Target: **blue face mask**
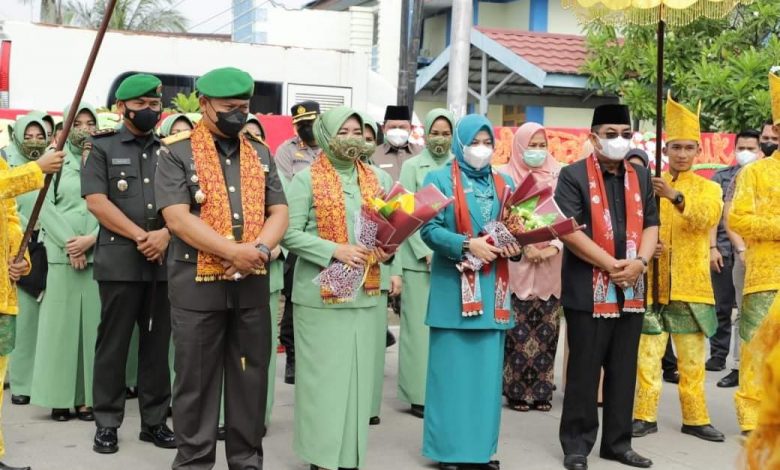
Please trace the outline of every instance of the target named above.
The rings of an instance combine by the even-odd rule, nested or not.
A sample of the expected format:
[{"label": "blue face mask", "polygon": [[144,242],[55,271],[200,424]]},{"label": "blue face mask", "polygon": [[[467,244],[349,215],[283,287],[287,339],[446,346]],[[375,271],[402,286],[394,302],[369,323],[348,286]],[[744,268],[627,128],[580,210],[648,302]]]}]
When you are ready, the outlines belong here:
[{"label": "blue face mask", "polygon": [[543,149],[528,149],[523,152],[523,160],[528,166],[532,168],[536,168],[541,167],[544,163],[546,159],[548,154],[547,150]]}]

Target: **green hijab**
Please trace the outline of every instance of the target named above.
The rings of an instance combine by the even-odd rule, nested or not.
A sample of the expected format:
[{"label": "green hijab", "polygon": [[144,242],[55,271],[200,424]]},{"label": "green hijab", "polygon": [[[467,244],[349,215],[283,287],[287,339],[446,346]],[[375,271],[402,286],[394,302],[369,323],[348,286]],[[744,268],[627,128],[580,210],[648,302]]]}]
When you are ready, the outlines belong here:
[{"label": "green hijab", "polygon": [[[357,111],[345,106],[340,106],[329,110],[319,115],[316,119],[313,125],[313,133],[318,146],[335,166],[349,167],[354,166],[354,162],[345,160],[338,157],[335,153],[331,145],[332,141],[346,121],[352,117],[357,118],[362,128],[364,124],[362,119]],[[340,163],[343,165],[336,165]]]},{"label": "green hijab", "polygon": [[[81,160],[82,148],[72,143],[70,138],[74,136],[75,128],[75,118],[84,111],[89,112],[92,116],[97,130],[98,116],[94,107],[90,103],[84,102],[80,102],[78,110],[74,118],[74,127],[71,128],[70,133],[67,138],[67,150],[70,154],[78,157],[79,161]],[[70,110],[70,105],[67,105],[63,111],[63,115],[67,116]]]},{"label": "green hijab", "polygon": [[178,114],[173,114],[166,117],[161,124],[159,130],[159,137],[164,138],[170,136],[172,128],[176,121],[181,119],[187,121],[192,128],[194,128],[194,124],[192,120],[185,114],[177,113]]},{"label": "green hijab", "polygon": [[367,126],[371,128],[373,130],[375,137],[378,137],[378,128],[375,120],[374,120],[364,112],[359,112],[357,113],[362,120],[364,124],[364,129],[366,125]]},{"label": "green hijab", "polygon": [[365,134],[365,128],[368,127],[372,129],[374,133],[375,139],[373,143],[366,142],[363,152],[360,157],[360,160],[366,163],[371,163],[370,160],[373,155],[377,145],[376,140],[378,137],[378,128],[376,122],[369,116],[365,113],[361,112],[358,112],[359,117],[360,117],[364,124],[363,129]]},{"label": "green hijab", "polygon": [[448,110],[443,108],[436,108],[428,112],[425,118],[425,127],[424,127],[426,142],[426,148],[422,151],[427,153],[428,156],[438,163],[441,163],[448,160],[452,157],[452,153],[450,150],[445,156],[436,156],[429,150],[429,146],[431,138],[430,135],[431,129],[434,123],[440,118],[445,118],[449,123],[452,131],[454,134],[455,122],[454,114]]},{"label": "green hijab", "polygon": [[[28,113],[28,115],[40,120],[48,122],[52,127],[54,131],[56,124],[53,117],[47,113],[43,111],[39,110],[33,110]],[[47,139],[50,140],[52,136],[47,134]],[[44,132],[48,134],[46,129],[44,126]]]},{"label": "green hijab", "polygon": [[48,141],[49,136],[46,133],[46,128],[40,114],[31,113],[17,118],[14,124],[9,126],[9,133],[11,137],[9,144],[5,151],[9,162],[15,161],[20,162],[23,160],[31,160],[26,156],[22,147],[24,140],[24,135],[26,130],[30,125],[35,124],[41,127]]},{"label": "green hijab", "polygon": [[254,123],[258,125],[260,129],[262,139],[266,140],[266,132],[264,126],[256,115],[252,113],[249,113],[247,119],[247,123]]}]

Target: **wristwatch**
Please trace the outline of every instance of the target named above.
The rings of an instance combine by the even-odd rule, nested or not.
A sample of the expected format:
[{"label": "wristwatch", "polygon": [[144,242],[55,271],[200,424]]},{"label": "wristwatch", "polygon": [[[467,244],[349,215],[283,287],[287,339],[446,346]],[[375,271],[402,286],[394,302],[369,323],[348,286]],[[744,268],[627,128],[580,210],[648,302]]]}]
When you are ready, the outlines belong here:
[{"label": "wristwatch", "polygon": [[463,241],[462,248],[462,253],[464,254],[469,252],[470,250],[470,242],[471,238],[467,238]]},{"label": "wristwatch", "polygon": [[636,259],[643,263],[644,269],[645,273],[646,272],[648,268],[649,262],[648,264],[648,260],[641,256],[638,256]]},{"label": "wristwatch", "polygon": [[257,245],[256,244],[256,249],[261,253],[265,254],[268,260],[269,259],[270,261],[271,256],[271,252],[270,248],[266,245],[262,243],[261,243]]},{"label": "wristwatch", "polygon": [[682,193],[678,192],[674,199],[673,198],[672,203],[676,206],[680,205],[681,204],[685,201],[684,195]]}]

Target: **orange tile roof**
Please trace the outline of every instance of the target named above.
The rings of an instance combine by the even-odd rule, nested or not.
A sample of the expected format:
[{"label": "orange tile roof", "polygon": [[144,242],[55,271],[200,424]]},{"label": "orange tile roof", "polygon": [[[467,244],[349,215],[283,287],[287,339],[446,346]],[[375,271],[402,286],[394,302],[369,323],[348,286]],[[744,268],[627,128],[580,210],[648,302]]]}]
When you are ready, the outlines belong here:
[{"label": "orange tile roof", "polygon": [[586,60],[587,52],[585,36],[534,32],[507,29],[476,27],[480,32],[512,51],[519,56],[547,72],[576,75],[581,75],[579,70]]}]

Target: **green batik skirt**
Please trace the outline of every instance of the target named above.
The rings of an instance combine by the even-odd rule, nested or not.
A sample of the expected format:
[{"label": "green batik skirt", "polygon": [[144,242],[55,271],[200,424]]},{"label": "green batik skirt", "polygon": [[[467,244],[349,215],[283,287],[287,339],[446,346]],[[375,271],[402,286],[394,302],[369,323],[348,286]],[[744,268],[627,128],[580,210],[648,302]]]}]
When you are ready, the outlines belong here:
[{"label": "green batik skirt", "polygon": [[666,305],[662,305],[659,311],[648,310],[645,314],[642,334],[658,334],[665,332],[676,334],[685,334],[702,333],[708,337],[713,336],[718,326],[715,306],[705,304],[673,301]]},{"label": "green batik skirt", "polygon": [[753,293],[745,295],[743,299],[742,310],[740,313],[739,328],[739,332],[741,339],[747,342],[751,340],[756,331],[763,321],[767,314],[778,291],[766,291],[764,292]]},{"label": "green batik skirt", "polygon": [[15,347],[16,327],[16,315],[0,314],[0,356],[5,356],[11,353]]}]

